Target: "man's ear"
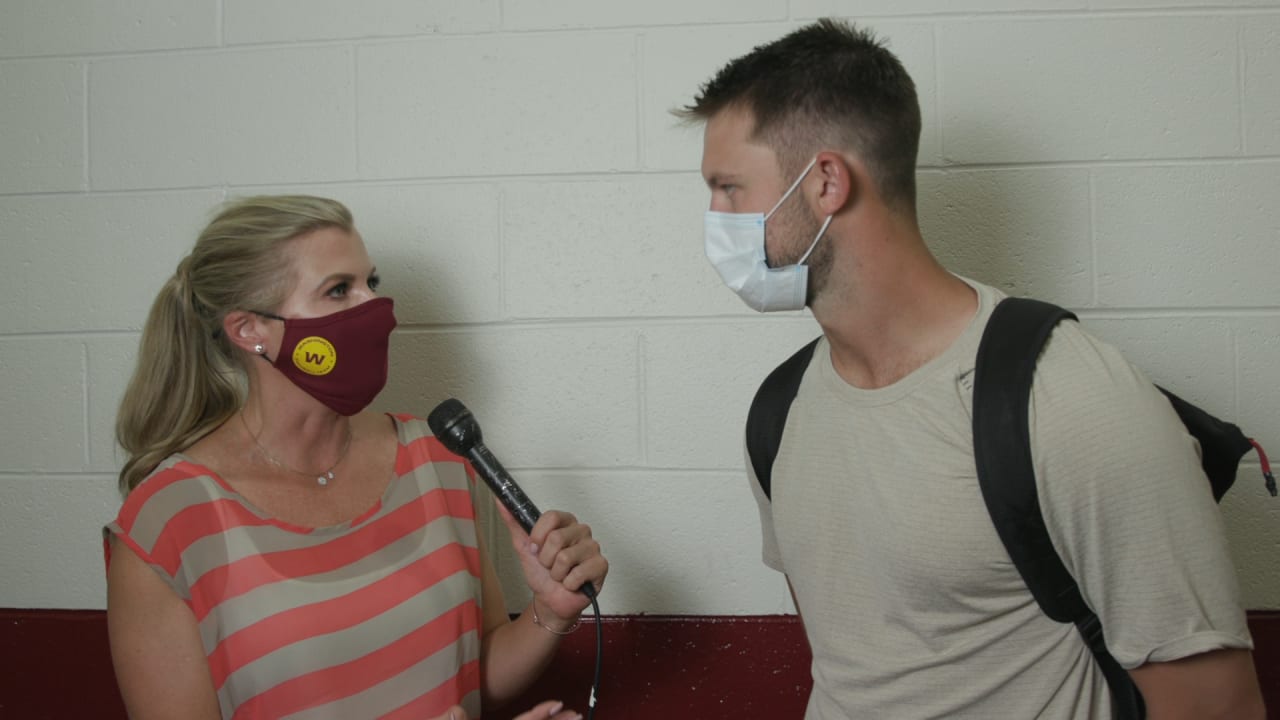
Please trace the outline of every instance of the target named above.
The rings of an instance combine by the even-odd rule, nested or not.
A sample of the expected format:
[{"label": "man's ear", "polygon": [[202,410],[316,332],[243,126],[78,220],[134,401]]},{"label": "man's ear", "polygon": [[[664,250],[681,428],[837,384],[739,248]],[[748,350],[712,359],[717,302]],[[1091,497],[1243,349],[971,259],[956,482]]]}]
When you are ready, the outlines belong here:
[{"label": "man's ear", "polygon": [[256,346],[267,344],[269,337],[261,317],[247,311],[237,310],[229,312],[222,320],[222,331],[232,345],[252,354],[262,354]]},{"label": "man's ear", "polygon": [[821,182],[816,195],[811,200],[816,214],[821,217],[833,215],[853,206],[860,198],[863,192],[863,184],[869,180],[862,165],[845,155],[832,151],[821,151],[816,156],[816,161],[812,173]]}]

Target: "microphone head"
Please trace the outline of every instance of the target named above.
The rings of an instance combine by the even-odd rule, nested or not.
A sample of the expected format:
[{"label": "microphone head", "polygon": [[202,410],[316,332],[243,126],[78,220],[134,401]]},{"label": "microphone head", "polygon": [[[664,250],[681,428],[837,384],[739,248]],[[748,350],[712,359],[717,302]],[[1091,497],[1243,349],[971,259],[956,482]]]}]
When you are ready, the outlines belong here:
[{"label": "microphone head", "polygon": [[448,450],[458,455],[466,455],[474,446],[481,444],[482,436],[478,422],[466,406],[456,399],[450,398],[441,403],[428,414],[427,422],[434,435]]}]

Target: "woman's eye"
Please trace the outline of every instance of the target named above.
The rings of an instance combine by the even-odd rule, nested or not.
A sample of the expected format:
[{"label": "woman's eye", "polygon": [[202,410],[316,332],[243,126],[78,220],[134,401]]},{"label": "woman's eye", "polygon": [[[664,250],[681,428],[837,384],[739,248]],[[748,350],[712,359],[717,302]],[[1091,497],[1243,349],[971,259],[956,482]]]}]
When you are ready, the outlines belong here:
[{"label": "woman's eye", "polygon": [[373,275],[369,277],[367,284],[371,290],[377,290],[381,283],[381,277],[377,275]]},{"label": "woman's eye", "polygon": [[336,285],[329,290],[327,294],[332,297],[344,297],[347,293],[349,286],[345,281]]}]

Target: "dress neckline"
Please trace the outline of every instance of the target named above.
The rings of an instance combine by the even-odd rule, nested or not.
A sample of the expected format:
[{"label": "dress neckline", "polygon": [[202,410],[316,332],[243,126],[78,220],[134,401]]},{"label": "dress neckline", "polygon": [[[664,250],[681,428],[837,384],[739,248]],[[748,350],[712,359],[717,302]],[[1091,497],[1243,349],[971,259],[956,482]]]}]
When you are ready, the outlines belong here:
[{"label": "dress neckline", "polygon": [[[232,487],[228,481],[212,469],[182,452],[177,452],[174,456],[184,463],[199,469],[201,474],[209,478],[231,499],[240,504],[267,523],[286,531],[300,534],[313,535],[338,533],[359,527],[377,515],[387,504],[399,481],[393,469],[393,476],[388,483],[381,497],[370,507],[359,513],[350,520],[323,526],[308,526],[284,521],[260,508],[246,497]],[[406,447],[405,426],[396,416],[386,413],[395,427],[397,439],[396,458],[394,468],[400,467]]]}]

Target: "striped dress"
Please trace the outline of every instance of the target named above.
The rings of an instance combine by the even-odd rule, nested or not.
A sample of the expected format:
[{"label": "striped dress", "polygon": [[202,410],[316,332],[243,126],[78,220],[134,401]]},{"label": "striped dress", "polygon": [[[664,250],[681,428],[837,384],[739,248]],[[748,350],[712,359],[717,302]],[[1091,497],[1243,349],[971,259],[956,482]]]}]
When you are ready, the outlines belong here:
[{"label": "striped dress", "polygon": [[480,569],[472,492],[476,488],[466,463],[442,447],[419,418],[394,416],[399,440],[394,478],[380,502],[353,522],[313,529],[283,523],[256,509],[213,472],[180,454],[170,457],[128,495],[116,520],[104,528],[149,564],[195,613],[223,718],[294,718],[299,720],[433,717],[460,703],[474,719],[480,715],[479,670],[481,619]]}]

